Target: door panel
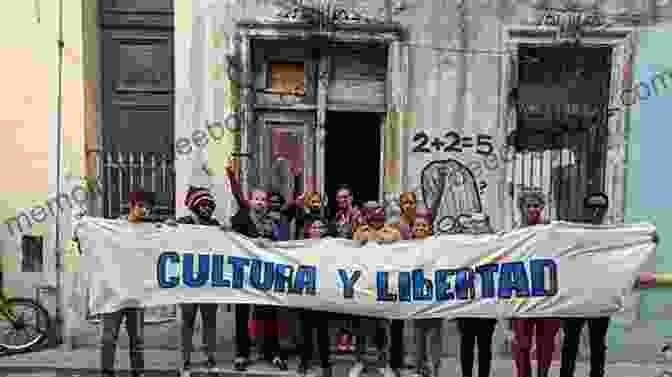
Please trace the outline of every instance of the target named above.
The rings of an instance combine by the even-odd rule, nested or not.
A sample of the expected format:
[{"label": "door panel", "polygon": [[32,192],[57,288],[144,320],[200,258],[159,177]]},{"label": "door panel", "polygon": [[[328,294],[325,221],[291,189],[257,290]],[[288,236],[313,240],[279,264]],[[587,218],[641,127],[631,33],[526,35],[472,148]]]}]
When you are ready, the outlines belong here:
[{"label": "door panel", "polygon": [[171,31],[125,30],[104,30],[104,69],[103,73],[104,85],[104,146],[106,150],[118,150],[126,152],[153,152],[171,154],[173,149],[174,130],[173,113],[173,47]]},{"label": "door panel", "polygon": [[314,120],[312,114],[296,113],[270,113],[260,115],[258,125],[260,133],[258,149],[259,153],[259,183],[265,187],[279,191],[287,198],[293,193],[314,190],[314,135],[313,130]]}]

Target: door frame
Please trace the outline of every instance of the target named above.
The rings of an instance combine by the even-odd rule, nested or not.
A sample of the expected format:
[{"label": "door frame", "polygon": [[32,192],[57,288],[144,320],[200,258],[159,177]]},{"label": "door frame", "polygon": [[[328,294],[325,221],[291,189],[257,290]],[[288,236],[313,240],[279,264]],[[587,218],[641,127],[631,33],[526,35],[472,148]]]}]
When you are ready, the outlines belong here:
[{"label": "door frame", "polygon": [[[608,120],[607,139],[604,172],[604,191],[610,198],[611,203],[605,218],[605,223],[623,223],[625,206],[625,133],[629,110],[619,111]],[[509,105],[509,91],[517,86],[518,58],[518,47],[523,44],[544,45],[552,46],[554,42],[553,33],[525,25],[512,25],[505,28],[504,41],[510,59],[504,59],[500,86],[507,89],[502,91],[500,101],[508,105],[501,108],[500,115],[506,136],[516,129],[517,120],[515,108]],[[591,34],[581,40],[582,44],[589,46],[612,47],[612,52],[609,108],[618,107],[620,90],[632,87],[632,74],[628,82],[623,81],[622,72],[623,64],[632,63],[635,58],[635,45],[639,31],[633,27],[616,27]],[[505,162],[506,181],[511,185],[509,195],[504,195],[510,200],[505,217],[505,227],[512,230],[517,213],[514,190],[515,160]]]}]

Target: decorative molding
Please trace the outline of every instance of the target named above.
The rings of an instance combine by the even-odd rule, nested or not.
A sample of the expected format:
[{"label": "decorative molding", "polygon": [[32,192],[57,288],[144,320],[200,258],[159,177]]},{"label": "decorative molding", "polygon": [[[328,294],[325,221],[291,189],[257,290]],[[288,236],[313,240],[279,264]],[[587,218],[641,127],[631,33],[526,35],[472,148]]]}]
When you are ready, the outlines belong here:
[{"label": "decorative molding", "polygon": [[[385,23],[384,18],[376,16],[376,17],[366,14],[360,10],[350,9],[335,6],[331,0],[322,0],[316,5],[308,5],[300,3],[292,6],[280,5],[274,16],[269,19],[269,21],[276,22],[305,23],[321,27],[327,29],[330,25],[343,24],[374,24]],[[397,5],[397,8],[403,9],[403,5]]]},{"label": "decorative molding", "polygon": [[588,36],[603,33],[615,26],[622,27],[629,27],[642,25],[649,19],[648,15],[642,12],[631,12],[621,11],[617,13],[611,14],[606,13],[601,10],[599,3],[591,7],[581,7],[572,2],[561,8],[545,7],[546,8],[539,7],[535,9],[538,13],[534,21],[528,23],[528,26],[534,26],[541,33],[552,33],[556,43],[570,43],[579,44]]}]

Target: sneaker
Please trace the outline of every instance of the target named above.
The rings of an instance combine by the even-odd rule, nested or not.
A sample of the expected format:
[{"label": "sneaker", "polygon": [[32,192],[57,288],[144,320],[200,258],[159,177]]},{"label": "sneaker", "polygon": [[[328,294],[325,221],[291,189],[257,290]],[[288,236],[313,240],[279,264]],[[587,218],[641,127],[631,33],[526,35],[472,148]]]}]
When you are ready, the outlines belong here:
[{"label": "sneaker", "polygon": [[288,367],[287,362],[278,356],[277,356],[273,358],[272,363],[275,366],[282,371],[287,371],[288,369]]},{"label": "sneaker", "polygon": [[208,356],[206,363],[206,367],[209,369],[211,369],[215,368],[216,364],[216,362],[214,356]]},{"label": "sneaker", "polygon": [[237,357],[234,361],[234,369],[237,371],[246,371],[249,364],[249,362],[247,358],[243,357]]},{"label": "sneaker", "polygon": [[359,361],[355,363],[355,364],[349,371],[348,373],[348,377],[360,377],[365,367],[363,361]]},{"label": "sneaker", "polygon": [[182,370],[185,371],[189,371],[191,369],[191,365],[190,360],[185,360],[183,364],[183,366]]}]

